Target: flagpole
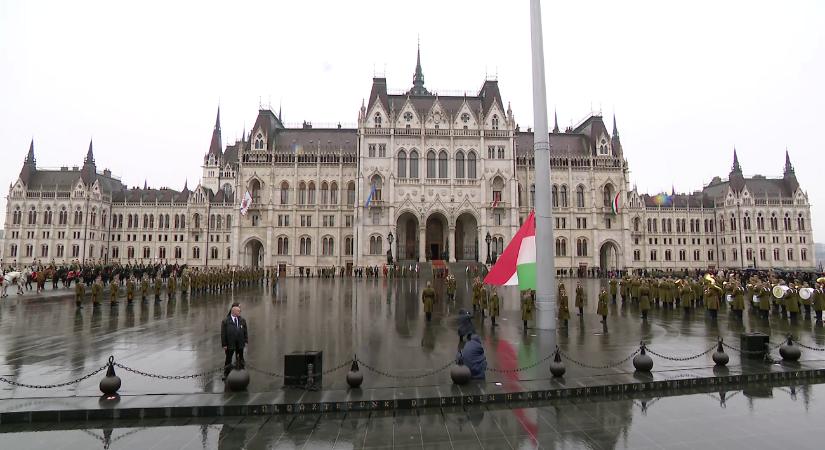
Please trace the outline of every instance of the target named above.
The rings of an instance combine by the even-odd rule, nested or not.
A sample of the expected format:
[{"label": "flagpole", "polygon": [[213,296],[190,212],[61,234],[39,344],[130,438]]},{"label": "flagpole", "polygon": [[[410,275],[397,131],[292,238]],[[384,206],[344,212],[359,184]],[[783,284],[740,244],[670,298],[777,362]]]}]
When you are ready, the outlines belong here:
[{"label": "flagpole", "polygon": [[[542,26],[540,0],[530,0],[533,92],[534,126],[534,152],[536,172],[536,203],[535,207],[536,227],[536,276],[537,280],[536,307],[537,312],[536,323],[537,328],[555,332],[556,327],[555,272],[555,250],[553,237],[551,200],[550,195],[550,145],[549,141]],[[555,344],[554,334],[551,343]]]}]

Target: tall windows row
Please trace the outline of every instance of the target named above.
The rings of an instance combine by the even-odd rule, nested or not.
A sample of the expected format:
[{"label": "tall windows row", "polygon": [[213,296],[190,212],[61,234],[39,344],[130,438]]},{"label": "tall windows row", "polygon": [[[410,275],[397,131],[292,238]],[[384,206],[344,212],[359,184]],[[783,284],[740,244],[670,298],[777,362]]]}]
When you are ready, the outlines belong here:
[{"label": "tall windows row", "polygon": [[[431,149],[425,154],[425,176],[429,179],[445,179],[449,177],[448,156],[446,151],[442,150],[437,153]],[[477,179],[477,157],[475,152],[471,150],[465,154],[463,150],[459,150],[456,154],[455,159],[454,175],[456,179]],[[413,149],[408,154],[406,150],[402,149],[397,153],[397,178],[419,178],[419,155],[417,151]]]},{"label": "tall windows row", "polygon": [[[315,183],[311,181],[308,183],[301,181],[298,185],[296,196],[296,203],[299,205],[315,205],[318,200],[320,205],[337,205],[339,202],[339,189],[338,184],[334,181],[330,183],[323,181],[320,186],[320,200],[316,195],[316,187]],[[287,181],[283,181],[280,185],[279,194],[279,204],[284,205],[290,204],[290,186]],[[347,205],[354,206],[355,192],[355,185],[354,181],[349,181],[347,185],[346,199]]]}]

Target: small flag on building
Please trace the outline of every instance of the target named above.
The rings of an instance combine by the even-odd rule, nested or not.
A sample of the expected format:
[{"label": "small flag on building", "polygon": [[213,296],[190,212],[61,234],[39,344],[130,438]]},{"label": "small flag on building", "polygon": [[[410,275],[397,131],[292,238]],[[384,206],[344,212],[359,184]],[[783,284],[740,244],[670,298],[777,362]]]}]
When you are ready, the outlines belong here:
[{"label": "small flag on building", "polygon": [[536,289],[536,254],[535,231],[535,221],[534,212],[531,212],[524,223],[507,246],[484,280],[485,284],[503,286],[518,285],[520,290]]},{"label": "small flag on building", "polygon": [[620,192],[615,195],[615,196],[611,205],[612,207],[612,211],[614,215],[618,215],[620,206]]},{"label": "small flag on building", "polygon": [[369,207],[374,196],[376,192],[376,185],[373,183],[369,194],[366,200],[365,207],[365,209]]},{"label": "small flag on building", "polygon": [[252,203],[252,199],[251,194],[247,191],[246,191],[241,202],[240,207],[240,211],[241,215],[245,216],[246,215],[248,210]]},{"label": "small flag on building", "polygon": [[492,208],[496,208],[498,205],[499,204],[499,200],[498,199],[494,199],[491,205]]}]

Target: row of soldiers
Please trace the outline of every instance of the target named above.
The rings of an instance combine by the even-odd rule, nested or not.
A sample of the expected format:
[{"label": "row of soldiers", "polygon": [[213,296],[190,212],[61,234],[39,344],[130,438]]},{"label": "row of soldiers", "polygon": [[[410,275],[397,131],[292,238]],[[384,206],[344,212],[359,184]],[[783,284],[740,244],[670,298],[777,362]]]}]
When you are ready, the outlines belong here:
[{"label": "row of soldiers", "polygon": [[[125,296],[128,304],[132,304],[138,293],[144,303],[150,295],[154,295],[155,302],[160,302],[164,286],[168,300],[174,300],[179,289],[184,296],[190,292],[190,287],[192,293],[213,292],[217,293],[236,287],[246,287],[262,283],[265,279],[262,269],[248,268],[232,270],[228,269],[186,270],[178,277],[175,272],[171,273],[165,283],[161,276],[150,277],[148,273],[139,278],[130,275],[125,281]],[[93,306],[100,306],[106,287],[102,278],[99,274],[89,288]],[[120,297],[121,287],[121,279],[116,274],[114,279],[108,284],[109,298],[111,304],[116,305]],[[75,283],[75,301],[78,308],[82,308],[82,304],[86,294],[86,283]]]}]

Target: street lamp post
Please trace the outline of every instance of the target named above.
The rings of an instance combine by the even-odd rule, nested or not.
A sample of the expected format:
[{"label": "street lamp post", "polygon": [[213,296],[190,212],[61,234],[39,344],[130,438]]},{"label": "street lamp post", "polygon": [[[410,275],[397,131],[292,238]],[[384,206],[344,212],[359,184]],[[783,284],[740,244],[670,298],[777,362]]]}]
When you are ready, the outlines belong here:
[{"label": "street lamp post", "polygon": [[490,246],[492,239],[491,234],[490,236],[489,230],[486,234],[485,241],[487,245],[487,253],[486,264],[491,264],[491,259]]}]

